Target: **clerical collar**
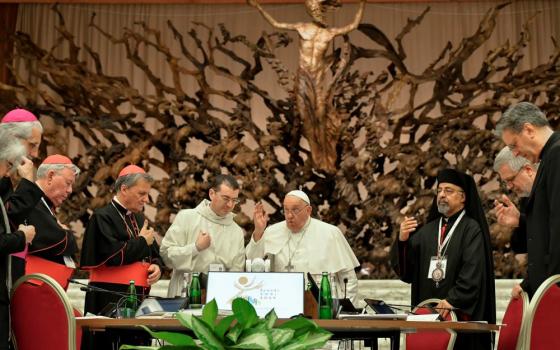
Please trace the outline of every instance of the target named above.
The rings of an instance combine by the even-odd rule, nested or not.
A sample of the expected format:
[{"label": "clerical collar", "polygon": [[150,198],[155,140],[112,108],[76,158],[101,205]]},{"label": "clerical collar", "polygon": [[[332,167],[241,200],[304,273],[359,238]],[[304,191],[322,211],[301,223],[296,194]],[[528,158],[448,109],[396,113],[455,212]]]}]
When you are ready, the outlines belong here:
[{"label": "clerical collar", "polygon": [[447,218],[444,216],[443,217],[443,222],[446,223],[448,228],[452,226],[454,226],[453,225],[461,213],[463,210],[464,212],[464,208],[455,213],[451,217]]},{"label": "clerical collar", "polygon": [[114,196],[112,200],[113,200],[113,203],[118,211],[124,215],[130,215],[132,212],[125,207],[118,199],[117,196]]}]

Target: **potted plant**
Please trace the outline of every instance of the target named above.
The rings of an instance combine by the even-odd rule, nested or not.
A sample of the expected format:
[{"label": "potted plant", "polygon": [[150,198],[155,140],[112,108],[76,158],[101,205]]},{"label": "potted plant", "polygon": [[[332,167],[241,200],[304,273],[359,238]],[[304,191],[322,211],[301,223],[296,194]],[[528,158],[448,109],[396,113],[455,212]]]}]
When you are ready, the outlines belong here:
[{"label": "potted plant", "polygon": [[181,324],[192,331],[197,339],[178,332],[157,332],[150,330],[147,326],[142,326],[155,338],[163,340],[168,344],[161,347],[122,345],[120,349],[128,349],[147,350],[151,349],[172,350],[202,349],[211,350],[242,349],[259,349],[272,350],[276,349],[289,350],[317,349],[323,347],[331,337],[331,333],[319,327],[312,321],[300,316],[276,326],[277,316],[273,309],[263,319],[259,319],[253,306],[243,298],[236,298],[232,304],[233,314],[218,320],[218,309],[215,299],[206,304],[202,311],[202,316],[196,316],[179,312],[175,315]]}]

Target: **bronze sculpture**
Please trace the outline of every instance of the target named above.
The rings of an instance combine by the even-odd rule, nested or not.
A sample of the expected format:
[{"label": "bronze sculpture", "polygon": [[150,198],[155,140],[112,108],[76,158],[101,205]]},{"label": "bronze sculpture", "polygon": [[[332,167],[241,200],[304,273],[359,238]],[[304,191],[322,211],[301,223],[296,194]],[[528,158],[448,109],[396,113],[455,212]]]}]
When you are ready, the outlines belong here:
[{"label": "bronze sculpture", "polygon": [[249,4],[257,8],[263,16],[274,28],[297,31],[299,38],[299,66],[296,78],[294,90],[297,111],[303,123],[303,132],[310,145],[313,164],[315,167],[331,173],[336,171],[337,152],[335,147],[340,136],[341,116],[334,106],[333,99],[335,90],[334,77],[330,83],[327,80],[330,65],[326,52],[332,41],[337,36],[347,34],[357,28],[363,16],[366,1],[362,0],[353,22],[345,26],[337,28],[328,28],[325,22],[325,15],[326,11],[340,7],[340,2],[336,0],[305,0],[306,11],[312,18],[313,22],[282,23],[277,21],[268,13],[264,10],[256,0],[248,0]]}]

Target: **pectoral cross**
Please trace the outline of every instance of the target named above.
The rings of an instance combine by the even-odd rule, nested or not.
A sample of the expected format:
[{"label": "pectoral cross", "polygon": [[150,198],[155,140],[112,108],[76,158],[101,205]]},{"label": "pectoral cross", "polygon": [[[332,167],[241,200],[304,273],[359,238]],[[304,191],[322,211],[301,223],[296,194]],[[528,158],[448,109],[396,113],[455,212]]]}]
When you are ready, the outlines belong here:
[{"label": "pectoral cross", "polygon": [[289,260],[287,266],[286,264],[285,269],[289,272],[291,272],[294,268],[295,267],[291,264],[291,260]]}]

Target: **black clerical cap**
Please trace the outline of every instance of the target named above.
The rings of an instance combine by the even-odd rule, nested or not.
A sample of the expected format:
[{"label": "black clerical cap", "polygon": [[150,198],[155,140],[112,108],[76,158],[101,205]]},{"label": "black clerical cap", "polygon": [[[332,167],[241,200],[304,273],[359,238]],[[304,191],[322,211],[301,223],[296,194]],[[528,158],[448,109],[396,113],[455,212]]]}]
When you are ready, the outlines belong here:
[{"label": "black clerical cap", "polygon": [[469,186],[466,184],[469,182],[465,177],[471,177],[454,169],[444,169],[438,172],[437,179],[438,184],[441,183],[450,183],[455,185],[461,188],[466,194]]}]

